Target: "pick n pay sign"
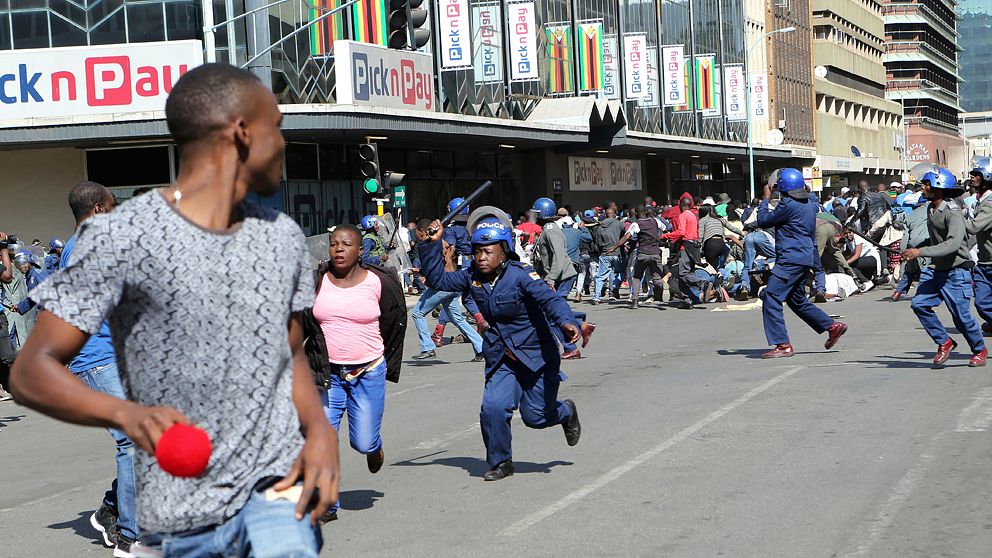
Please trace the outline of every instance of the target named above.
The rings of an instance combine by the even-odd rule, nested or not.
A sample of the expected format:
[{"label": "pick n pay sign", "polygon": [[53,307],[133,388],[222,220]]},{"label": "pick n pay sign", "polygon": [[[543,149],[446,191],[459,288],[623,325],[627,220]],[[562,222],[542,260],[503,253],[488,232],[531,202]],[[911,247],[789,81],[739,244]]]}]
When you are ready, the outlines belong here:
[{"label": "pick n pay sign", "polygon": [[164,110],[165,100],[177,80],[187,71],[203,63],[203,52],[200,40],[5,51],[0,54],[0,121],[42,117],[62,117]]},{"label": "pick n pay sign", "polygon": [[368,44],[349,41],[335,41],[336,102],[340,104],[360,105],[433,111],[435,107],[433,61],[430,55],[418,52],[404,51]]}]

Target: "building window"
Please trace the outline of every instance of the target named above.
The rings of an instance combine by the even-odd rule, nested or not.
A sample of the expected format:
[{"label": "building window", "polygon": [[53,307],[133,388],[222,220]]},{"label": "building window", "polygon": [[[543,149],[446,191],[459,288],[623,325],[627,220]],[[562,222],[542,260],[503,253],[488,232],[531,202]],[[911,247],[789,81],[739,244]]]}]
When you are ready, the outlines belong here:
[{"label": "building window", "polygon": [[86,151],[86,163],[87,179],[101,184],[107,187],[135,187],[149,185],[164,185],[173,182],[173,175],[170,163],[172,156],[170,146],[155,146],[151,147],[111,149],[95,149]]},{"label": "building window", "polygon": [[129,37],[129,41],[133,43],[142,42],[165,41],[165,31],[163,5],[159,3],[129,5],[126,7]]},{"label": "building window", "polygon": [[48,11],[31,11],[29,12],[16,12],[11,14],[13,33],[13,44],[15,49],[46,48],[50,46],[49,41]]}]

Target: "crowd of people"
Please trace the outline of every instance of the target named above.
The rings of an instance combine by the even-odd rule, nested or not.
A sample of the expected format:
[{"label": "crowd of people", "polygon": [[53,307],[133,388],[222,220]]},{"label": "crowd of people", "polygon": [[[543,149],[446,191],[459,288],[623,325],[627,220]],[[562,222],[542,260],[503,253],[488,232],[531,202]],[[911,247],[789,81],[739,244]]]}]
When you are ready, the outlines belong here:
[{"label": "crowd of people", "polygon": [[[417,331],[419,364],[435,362],[448,322],[453,322],[485,374],[479,418],[488,467],[484,481],[498,481],[514,475],[510,424],[515,409],[529,428],[561,427],[567,446],[577,445],[582,433],[576,401],[558,398],[562,360],[581,358],[597,327],[575,303],[673,304],[683,308],[760,296],[769,359],[794,356],[782,313],[787,305],[833,348],[848,328],[813,304],[839,300],[889,282],[896,302],[918,281],[912,307],[938,347],[933,364],[942,366],[955,346],[933,311],[945,302],[972,352],[971,366],[985,365],[983,333],[969,310],[973,291],[980,318],[992,324],[992,161],[977,161],[967,185],[958,184],[950,170],[934,166],[915,184],[842,189],[822,201],[809,191],[799,170],[781,169],[772,174],[760,198],[744,205],[721,193],[700,198],[686,193],[664,205],[648,197],[634,208],[611,203],[578,211],[541,196],[518,221],[494,207],[473,212],[463,198],[449,201],[450,222],[424,218],[409,224],[398,242],[375,216],[332,228],[321,263],[313,270],[306,239],[291,218],[246,200],[247,194],[269,195],[278,190],[285,144],[279,129],[282,118],[272,93],[250,73],[224,64],[206,64],[183,74],[169,97],[165,114],[181,160],[177,183],[116,206],[108,189],[89,181],[74,186],[67,199],[78,229],[66,243],[53,240],[42,260],[0,232],[0,285],[7,317],[38,314],[33,335],[16,322],[0,338],[0,360],[12,367],[7,385],[19,403],[66,422],[107,428],[115,444],[117,475],[90,521],[116,556],[316,556],[323,544],[321,525],[338,519],[339,429],[346,414],[350,447],[365,456],[369,473],[376,475],[387,461],[382,429],[387,382],[401,378],[408,313]],[[178,479],[158,466],[155,453],[160,439],[174,424],[196,424],[212,441],[208,467],[198,476]],[[387,265],[392,250],[404,250],[410,266]],[[421,293],[409,313],[404,294]],[[438,322],[432,332],[427,321],[436,311]],[[271,258],[271,245],[280,245],[280,258]]]}]

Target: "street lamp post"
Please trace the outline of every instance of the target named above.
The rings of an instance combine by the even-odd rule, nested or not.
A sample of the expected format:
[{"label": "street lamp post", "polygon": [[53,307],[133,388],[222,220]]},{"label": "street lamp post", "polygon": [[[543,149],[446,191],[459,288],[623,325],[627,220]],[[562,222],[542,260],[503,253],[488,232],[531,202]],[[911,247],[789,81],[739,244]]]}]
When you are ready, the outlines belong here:
[{"label": "street lamp post", "polygon": [[748,49],[746,55],[747,72],[746,79],[747,83],[746,94],[746,106],[748,127],[747,128],[748,155],[749,165],[750,199],[754,199],[755,195],[754,161],[753,144],[753,126],[752,103],[751,99],[752,91],[750,76],[750,70],[751,66],[750,59],[751,54],[754,48],[760,44],[768,37],[774,34],[781,33],[788,33],[796,31],[795,27],[790,26],[768,32],[757,39]]}]

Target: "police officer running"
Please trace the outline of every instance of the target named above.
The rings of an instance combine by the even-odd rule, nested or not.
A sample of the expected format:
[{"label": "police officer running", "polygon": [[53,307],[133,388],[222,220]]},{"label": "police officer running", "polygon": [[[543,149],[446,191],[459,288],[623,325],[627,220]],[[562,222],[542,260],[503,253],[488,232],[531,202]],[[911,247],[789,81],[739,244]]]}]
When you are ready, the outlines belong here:
[{"label": "police officer running", "polygon": [[560,357],[552,328],[559,328],[571,343],[581,338],[580,329],[567,303],[559,296],[529,267],[519,262],[511,248],[513,241],[509,217],[484,216],[477,224],[471,238],[475,258],[469,268],[445,273],[442,252],[443,227],[439,221],[432,222],[429,242],[423,242],[419,247],[423,273],[432,286],[447,291],[470,292],[491,327],[484,334],[485,384],[480,415],[480,422],[490,470],[483,476],[486,481],[500,480],[513,474],[510,421],[518,405],[524,425],[538,429],[562,425],[568,445],[573,446],[579,442],[581,429],[575,404],[572,400],[557,401],[557,394],[561,380]]},{"label": "police officer running", "polygon": [[770,204],[772,184],[765,185],[763,200],[757,210],[757,224],[759,228],[775,228],[775,248],[776,264],[771,273],[768,284],[761,296],[763,300],[763,323],[767,342],[775,348],[763,354],[762,358],[790,357],[795,354],[790,342],[784,321],[783,302],[798,316],[818,333],[827,332],[829,336],[824,345],[826,349],[832,348],[849,327],[843,323],[835,321],[809,301],[804,291],[805,280],[811,272],[815,273],[821,268],[815,238],[817,206],[809,197],[802,174],[797,169],[786,168],[778,170],[774,186],[782,193],[782,199],[773,208]]},{"label": "police officer running", "polygon": [[978,314],[986,323],[992,323],[992,157],[981,157],[975,163],[973,168],[970,172],[970,183],[980,194],[974,218],[966,223],[966,232],[975,236],[978,249],[978,263],[974,271],[975,307]]},{"label": "police officer running", "polygon": [[970,310],[970,300],[973,293],[971,268],[974,264],[970,258],[965,221],[960,208],[954,200],[964,192],[958,185],[954,175],[948,169],[936,166],[922,176],[923,193],[930,201],[928,213],[929,246],[908,249],[902,253],[903,260],[908,262],[923,256],[932,258],[930,265],[922,270],[920,283],[911,304],[913,311],[938,347],[932,364],[939,368],[949,359],[951,351],[957,346],[937,317],[933,309],[942,302],[946,303],[956,327],[965,337],[973,353],[968,366],[985,366],[987,353],[981,331]]},{"label": "police officer running", "polygon": [[378,233],[378,229],[379,225],[375,217],[371,215],[367,215],[361,219],[360,226],[363,234],[362,239],[362,249],[360,258],[363,263],[375,265],[380,265],[388,259],[388,254],[384,244]]}]

